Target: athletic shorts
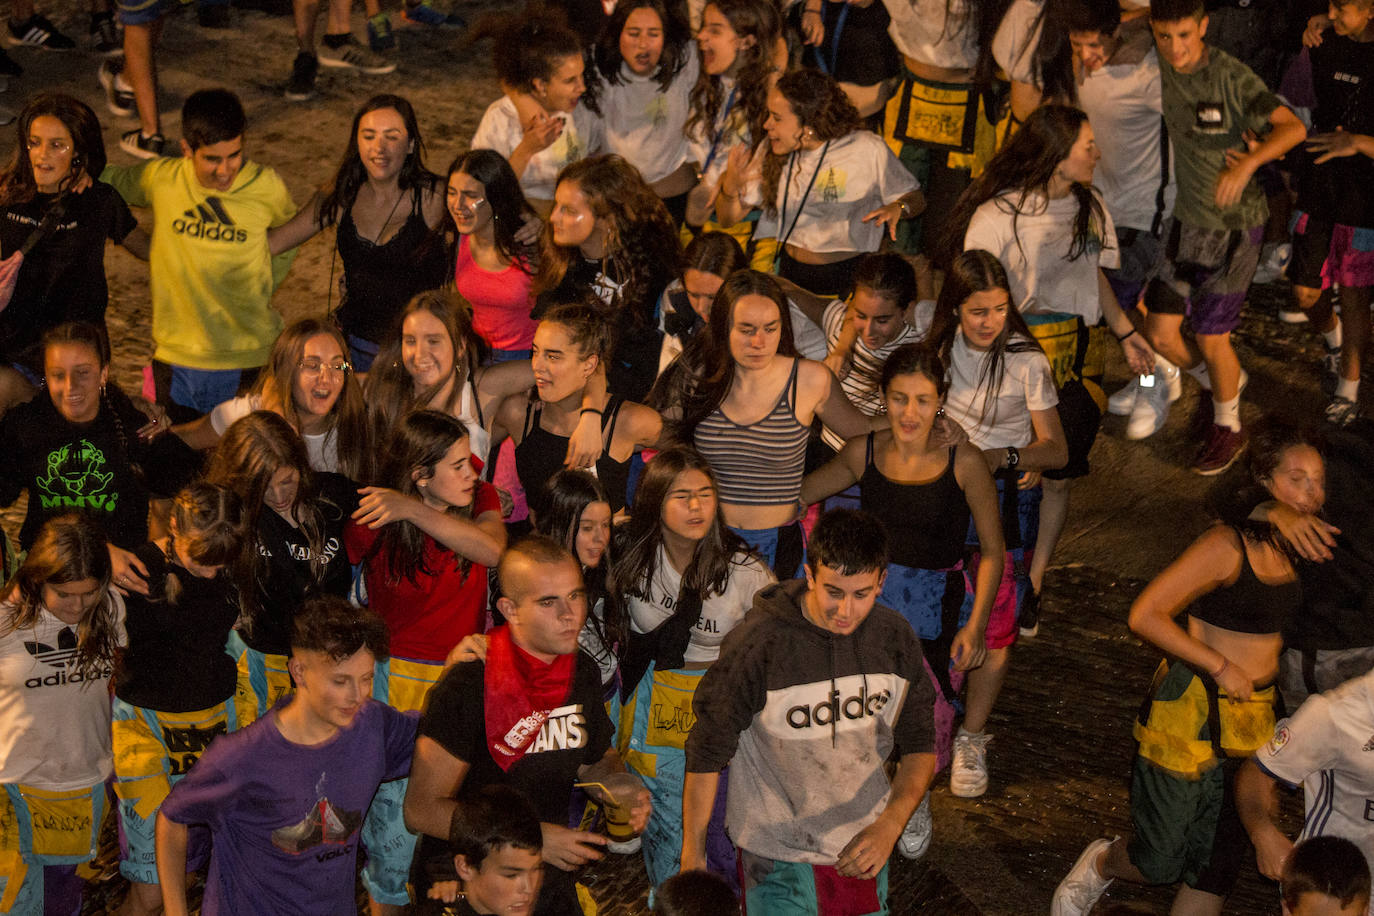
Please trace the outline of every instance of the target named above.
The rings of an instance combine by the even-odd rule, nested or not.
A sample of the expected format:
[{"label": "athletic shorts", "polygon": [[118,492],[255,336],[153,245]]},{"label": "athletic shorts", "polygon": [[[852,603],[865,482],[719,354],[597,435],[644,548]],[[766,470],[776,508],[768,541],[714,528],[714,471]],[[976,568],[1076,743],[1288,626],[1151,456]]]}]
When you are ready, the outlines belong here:
[{"label": "athletic shorts", "polygon": [[[366,852],[366,863],[362,871],[362,880],[371,898],[380,903],[404,906],[410,902],[407,883],[418,837],[407,829],[404,822],[403,803],[409,778],[382,782],[368,809],[360,833]],[[428,662],[393,657],[387,661],[375,663],[372,697],[402,712],[418,711],[422,709],[429,692],[444,671],[443,662]]]},{"label": "athletic shorts", "polygon": [[801,576],[805,558],[804,532],[800,523],[794,522],[776,528],[760,529],[731,528],[752,550],[756,551],[780,581]]},{"label": "athletic shorts", "polygon": [[1162,244],[1158,237],[1146,230],[1117,226],[1116,233],[1120,262],[1120,267],[1115,269],[1104,268],[1104,272],[1122,309],[1128,312],[1136,307],[1157,265]]},{"label": "athletic shorts", "polygon": [[237,680],[235,700],[240,729],[261,717],[294,689],[287,666],[288,656],[263,653],[247,646],[237,631],[232,631],[227,642],[226,652],[237,661]]},{"label": "athletic shorts", "polygon": [[1066,439],[1068,457],[1063,467],[1045,471],[1043,477],[1054,480],[1068,480],[1084,477],[1090,472],[1089,455],[1100,427],[1107,400],[1100,383],[1105,371],[1106,328],[1100,326],[1089,328],[1080,316],[1067,313],[1034,313],[1025,316],[1029,328],[1049,359],[1060,399],[1056,407]]},{"label": "athletic shorts", "polygon": [[151,24],[179,7],[179,3],[174,0],[117,0],[117,17],[120,24],[126,26]]},{"label": "athletic shorts", "polygon": [[[115,775],[121,831],[121,874],[131,881],[158,885],[155,836],[156,815],[172,786],[187,773],[216,736],[235,731],[239,725],[233,697],[206,710],[182,713],[160,712],[129,704],[117,697],[113,699],[112,729]],[[198,870],[209,860],[210,836],[204,828],[192,828],[187,859],[187,871]]]},{"label": "athletic shorts", "polygon": [[1374,228],[1358,228],[1316,219],[1307,213],[1300,211],[1295,214],[1292,227],[1293,253],[1287,274],[1294,285],[1315,289],[1325,289],[1334,285],[1362,288],[1374,287]]},{"label": "athletic shorts", "polygon": [[1241,311],[1258,264],[1263,236],[1263,225],[1241,230],[1208,230],[1187,225],[1170,218],[1164,226],[1163,239],[1155,275],[1146,288],[1146,308],[1150,313],[1187,316],[1195,333],[1202,335],[1224,335],[1239,326]]},{"label": "athletic shorts", "polygon": [[[1042,487],[1038,486],[1025,490],[1016,489],[1015,472],[1001,471],[995,478],[1006,550],[1002,575],[985,634],[985,644],[990,650],[1011,645],[1017,637],[1017,618],[1031,587],[1028,571],[1034,552],[1038,531]],[[971,591],[976,580],[980,554],[975,552],[965,570],[966,587]],[[977,531],[971,519],[966,541],[968,545],[977,548]]]},{"label": "athletic shorts", "polygon": [[747,916],[886,916],[890,912],[887,905],[889,866],[885,864],[875,880],[841,877],[834,867],[772,860],[741,849],[739,856],[740,883],[743,889],[743,913]]},{"label": "athletic shorts", "polygon": [[[55,891],[65,891],[63,897],[74,895],[79,905],[81,883],[73,877],[70,867],[88,862],[96,856],[101,823],[106,811],[106,789],[103,783],[88,788],[65,791],[46,790],[20,784],[5,784],[0,795],[0,913],[28,915],[45,913],[45,904],[53,909]],[[61,888],[46,888],[45,877],[61,877]]]}]

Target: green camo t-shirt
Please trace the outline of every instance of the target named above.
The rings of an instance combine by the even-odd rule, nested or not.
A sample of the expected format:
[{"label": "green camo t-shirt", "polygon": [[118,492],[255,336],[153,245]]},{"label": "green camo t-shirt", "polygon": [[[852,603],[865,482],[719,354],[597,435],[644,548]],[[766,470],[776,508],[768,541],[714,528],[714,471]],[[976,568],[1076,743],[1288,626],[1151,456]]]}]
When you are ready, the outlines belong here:
[{"label": "green camo t-shirt", "polygon": [[1163,112],[1175,153],[1175,166],[1178,191],[1173,215],[1182,222],[1199,228],[1240,230],[1260,225],[1267,220],[1267,203],[1256,181],[1251,179],[1238,203],[1223,210],[1215,204],[1215,188],[1228,149],[1244,150],[1243,132],[1247,129],[1259,134],[1281,102],[1247,66],[1225,52],[1209,46],[1207,62],[1194,73],[1181,73],[1160,57]]}]

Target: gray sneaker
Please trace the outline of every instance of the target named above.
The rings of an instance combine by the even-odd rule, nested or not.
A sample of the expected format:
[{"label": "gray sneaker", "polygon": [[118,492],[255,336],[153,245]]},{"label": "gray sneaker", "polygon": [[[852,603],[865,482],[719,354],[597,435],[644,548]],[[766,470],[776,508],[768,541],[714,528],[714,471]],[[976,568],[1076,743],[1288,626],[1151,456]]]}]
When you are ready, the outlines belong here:
[{"label": "gray sneaker", "polygon": [[933,833],[933,821],[930,808],[930,794],[928,790],[898,839],[898,850],[903,857],[912,860],[918,860],[924,856],[929,848]]},{"label": "gray sneaker", "polygon": [[1104,839],[1093,840],[1083,851],[1068,874],[1056,889],[1050,909],[1051,916],[1087,916],[1112,882],[1098,873],[1095,862],[1099,855],[1113,844],[1114,840]]},{"label": "gray sneaker", "polygon": [[1338,428],[1346,427],[1360,416],[1359,404],[1356,402],[1336,395],[1326,407],[1324,412],[1325,420]]},{"label": "gray sneaker", "polygon": [[318,58],[320,65],[333,68],[348,69],[371,75],[381,75],[393,72],[396,68],[396,63],[385,58],[369,49],[350,35],[346,43],[338,48],[332,48],[326,43],[322,43],[318,50]]}]

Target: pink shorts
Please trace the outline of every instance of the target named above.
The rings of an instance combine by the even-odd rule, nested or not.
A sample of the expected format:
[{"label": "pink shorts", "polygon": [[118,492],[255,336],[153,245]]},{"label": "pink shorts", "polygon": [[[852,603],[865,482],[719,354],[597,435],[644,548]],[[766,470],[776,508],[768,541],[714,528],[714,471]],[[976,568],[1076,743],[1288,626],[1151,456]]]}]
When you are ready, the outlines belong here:
[{"label": "pink shorts", "polygon": [[[1018,594],[1018,585],[1015,575],[1014,554],[1009,551],[1006,555],[1002,574],[985,633],[985,647],[991,650],[1010,646],[1015,642],[1018,631],[1017,624],[1017,613],[1023,596]],[[981,556],[975,552],[966,568],[966,587],[971,591],[977,579],[977,571]],[[1033,548],[1026,548],[1016,554],[1023,554],[1022,561],[1028,569],[1033,555]]]}]

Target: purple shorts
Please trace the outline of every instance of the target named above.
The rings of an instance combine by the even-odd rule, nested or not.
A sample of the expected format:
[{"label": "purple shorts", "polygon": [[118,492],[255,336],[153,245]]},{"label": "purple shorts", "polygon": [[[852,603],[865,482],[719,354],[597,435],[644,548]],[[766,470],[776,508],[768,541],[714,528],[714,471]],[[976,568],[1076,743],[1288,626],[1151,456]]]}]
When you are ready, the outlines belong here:
[{"label": "purple shorts", "polygon": [[1171,218],[1165,223],[1158,270],[1144,292],[1146,308],[1151,314],[1174,314],[1188,317],[1194,332],[1200,335],[1225,335],[1239,326],[1242,307],[1259,261],[1263,234],[1263,225],[1241,230],[1212,230],[1189,226]]}]

